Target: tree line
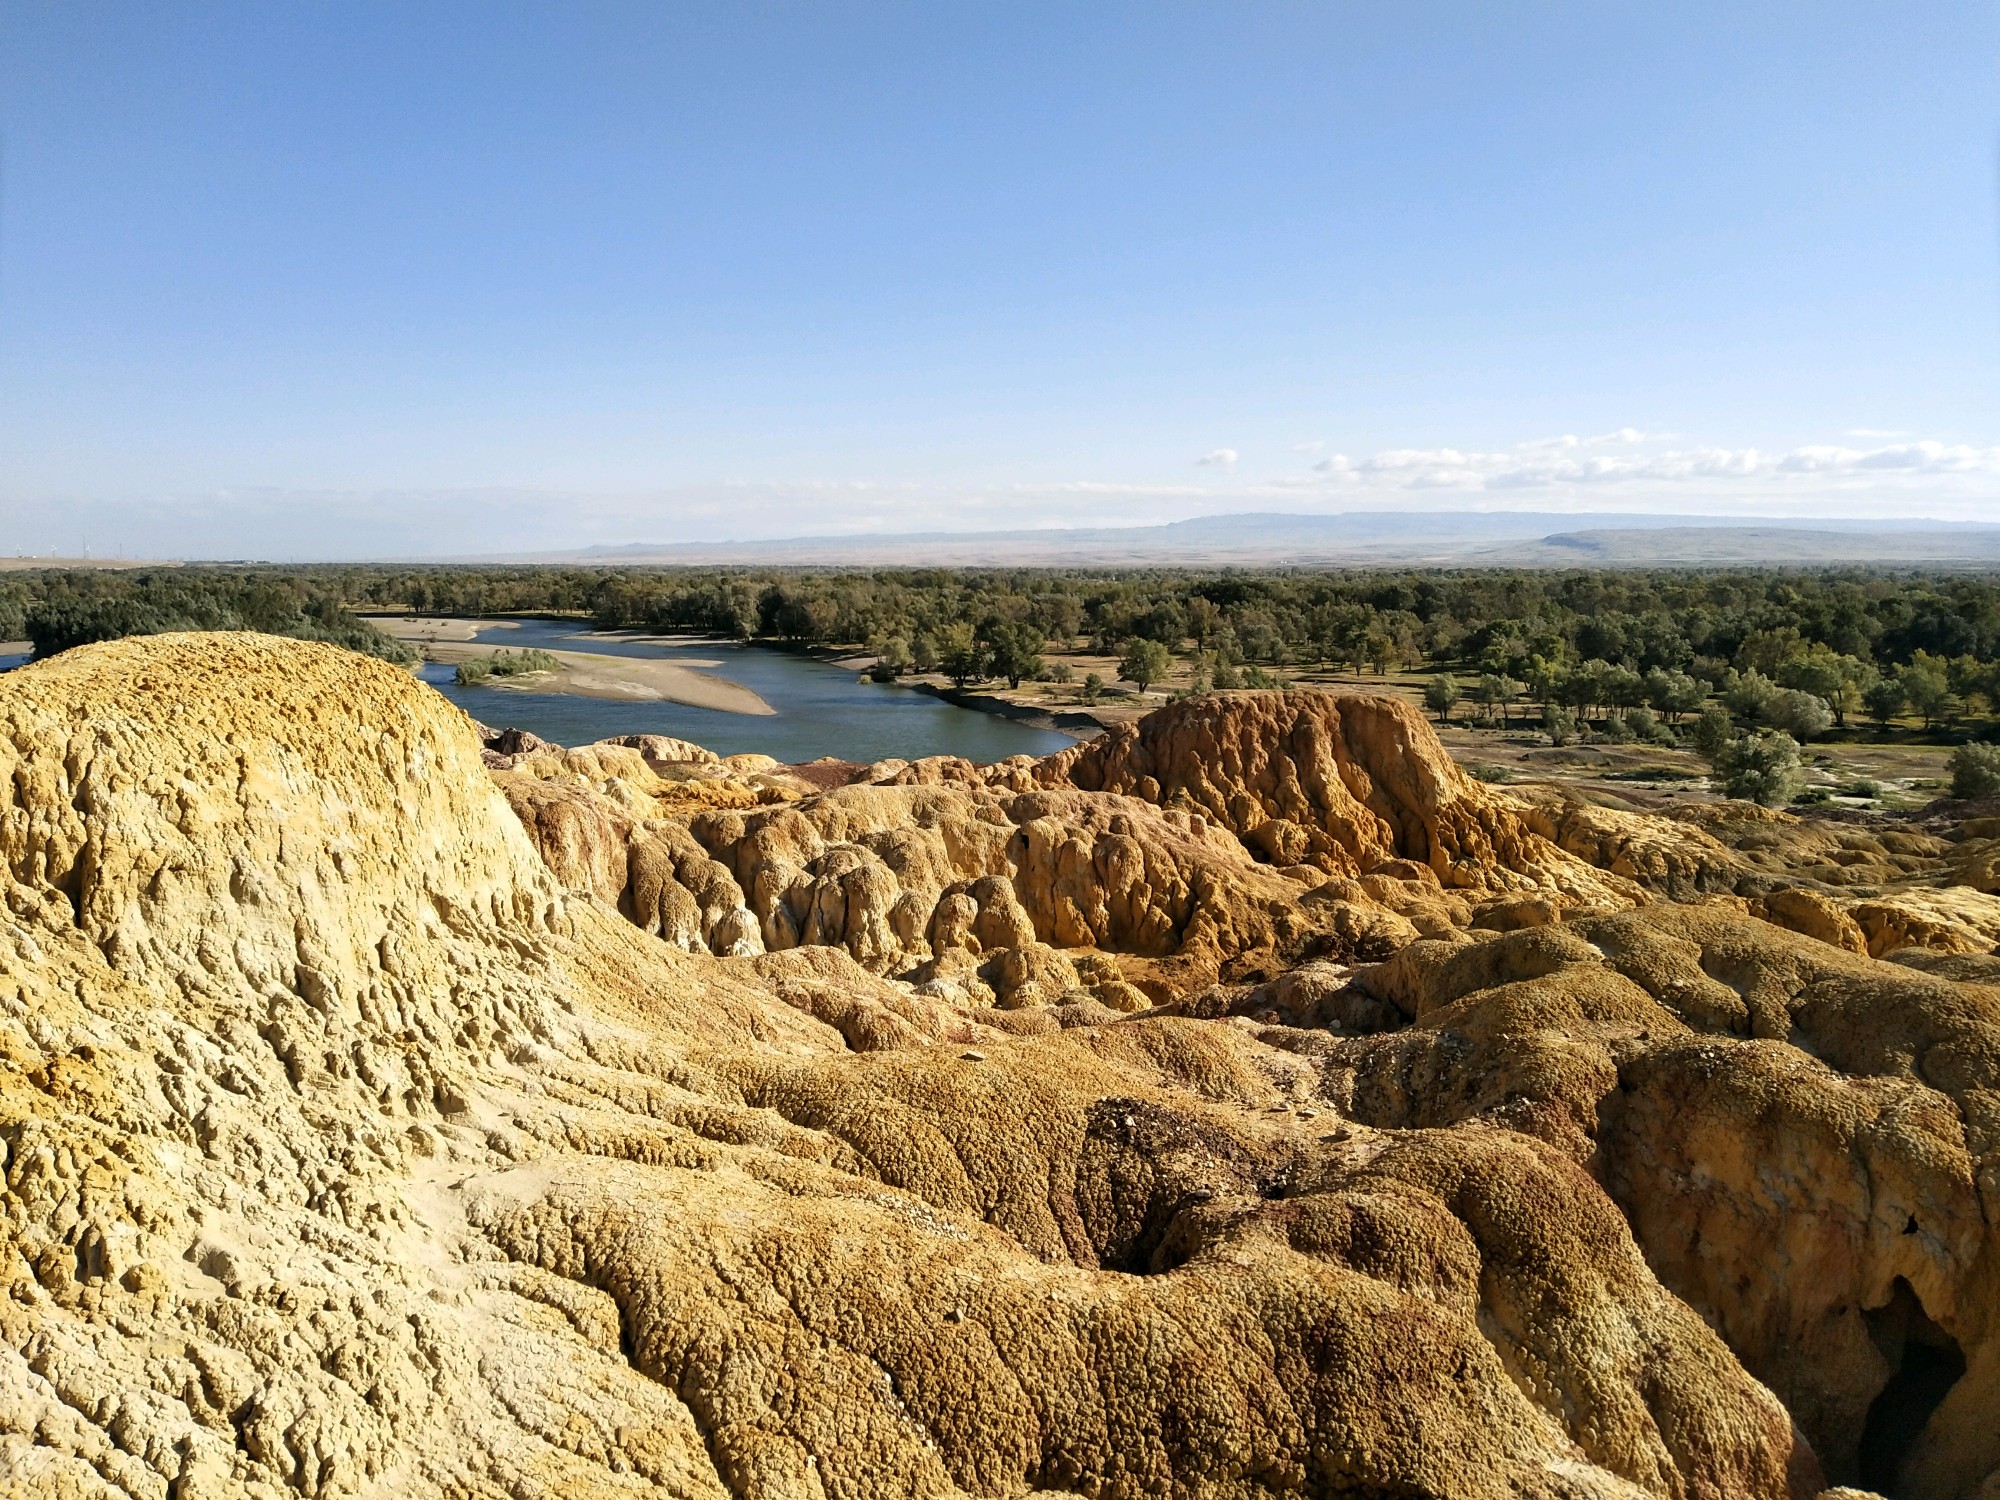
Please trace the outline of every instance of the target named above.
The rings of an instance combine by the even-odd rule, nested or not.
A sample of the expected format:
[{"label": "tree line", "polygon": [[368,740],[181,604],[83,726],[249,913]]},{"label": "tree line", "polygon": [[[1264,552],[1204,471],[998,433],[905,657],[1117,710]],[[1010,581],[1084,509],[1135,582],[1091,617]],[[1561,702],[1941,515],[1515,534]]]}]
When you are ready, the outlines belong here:
[{"label": "tree line", "polygon": [[659,569],[559,566],[305,567],[18,572],[0,578],[0,636],[29,638],[38,655],[96,638],[161,630],[245,628],[329,641],[400,661],[410,652],[367,623],[369,609],[458,616],[561,611],[605,627],[701,633],[787,645],[852,648],[875,657],[878,675],[940,670],[962,684],[1063,675],[1052,653],[1087,650],[1116,659],[1124,677],[1146,688],[1181,670],[1194,689],[1277,683],[1288,670],[1429,671],[1432,708],[1499,724],[1530,716],[1557,736],[1678,732],[1709,706],[1723,705],[1738,723],[1808,739],[1860,720],[1954,733],[2000,709],[2000,579],[1978,574],[1856,569],[1461,570]]}]

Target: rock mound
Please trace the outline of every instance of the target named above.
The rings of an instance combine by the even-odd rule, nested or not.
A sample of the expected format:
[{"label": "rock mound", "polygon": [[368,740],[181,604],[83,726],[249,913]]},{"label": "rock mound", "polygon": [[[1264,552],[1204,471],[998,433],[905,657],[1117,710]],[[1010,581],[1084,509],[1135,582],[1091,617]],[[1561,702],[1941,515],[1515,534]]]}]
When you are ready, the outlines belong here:
[{"label": "rock mound", "polygon": [[[162,1496],[1305,1495],[1810,1497],[1829,1476],[1970,1498],[1994,1469],[1990,1105],[2000,1094],[2000,992],[1791,934],[1736,909],[1645,904],[1454,773],[1408,715],[1340,700],[1198,705],[1101,749],[963,778],[892,766],[828,791],[764,764],[525,745],[489,774],[474,725],[407,675],[330,648],[230,634],[93,645],[1,678],[0,913],[0,1493]],[[1945,1396],[1884,1436],[1883,1403],[1956,1368]]]}]

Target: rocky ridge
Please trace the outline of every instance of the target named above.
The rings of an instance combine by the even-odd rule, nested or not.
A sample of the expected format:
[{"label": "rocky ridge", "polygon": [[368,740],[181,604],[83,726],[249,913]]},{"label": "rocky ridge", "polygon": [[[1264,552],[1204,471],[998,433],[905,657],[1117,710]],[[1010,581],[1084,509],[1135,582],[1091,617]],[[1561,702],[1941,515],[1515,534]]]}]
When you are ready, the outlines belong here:
[{"label": "rocky ridge", "polygon": [[1998,1494],[2000,966],[1966,921],[1871,932],[1853,908],[1977,898],[1978,833],[1918,849],[1866,898],[1824,879],[1787,885],[1718,832],[1560,812],[1464,779],[1409,711],[1366,700],[1272,693],[1199,700],[1047,761],[789,768],[677,744],[487,746],[459,711],[394,669],[326,647],[229,634],[88,646],[1,678],[0,923],[0,1495],[1051,1495],[1815,1496],[1831,1481],[1950,1500]]}]

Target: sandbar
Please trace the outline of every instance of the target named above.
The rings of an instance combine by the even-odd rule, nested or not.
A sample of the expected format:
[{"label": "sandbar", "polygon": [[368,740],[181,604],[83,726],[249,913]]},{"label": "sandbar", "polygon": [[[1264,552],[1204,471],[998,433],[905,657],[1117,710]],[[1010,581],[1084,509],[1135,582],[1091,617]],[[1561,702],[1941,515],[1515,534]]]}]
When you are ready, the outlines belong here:
[{"label": "sandbar", "polygon": [[[583,696],[626,701],[665,701],[741,715],[773,715],[776,711],[755,692],[729,680],[691,669],[682,662],[566,651],[549,652],[560,664],[555,671],[512,677],[490,677],[479,685],[503,691]],[[474,645],[444,641],[429,641],[431,659],[453,664],[493,654],[489,643]]]},{"label": "sandbar", "polygon": [[519,622],[514,620],[364,615],[362,619],[395,639],[418,644],[437,642],[471,642],[478,631],[492,629],[519,629]]}]

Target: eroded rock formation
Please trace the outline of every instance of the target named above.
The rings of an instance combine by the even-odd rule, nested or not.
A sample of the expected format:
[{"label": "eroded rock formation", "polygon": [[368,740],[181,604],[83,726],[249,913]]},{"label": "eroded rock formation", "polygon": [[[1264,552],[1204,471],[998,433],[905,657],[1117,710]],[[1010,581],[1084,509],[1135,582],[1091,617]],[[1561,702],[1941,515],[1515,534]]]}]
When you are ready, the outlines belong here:
[{"label": "eroded rock formation", "polygon": [[1460,776],[1413,714],[1369,701],[1271,694],[1204,700],[1043,763],[783,767],[667,741],[576,749],[483,742],[457,709],[392,668],[325,647],[228,634],[89,646],[0,678],[0,969],[0,1494],[601,1496],[1272,1495],[1810,1497],[1831,1480],[1962,1500],[2000,1488],[1995,1102],[2000,1092],[2000,961],[1934,944],[1880,958],[1863,920],[1819,888],[1681,892],[1639,857],[1614,873],[1574,828]]}]

